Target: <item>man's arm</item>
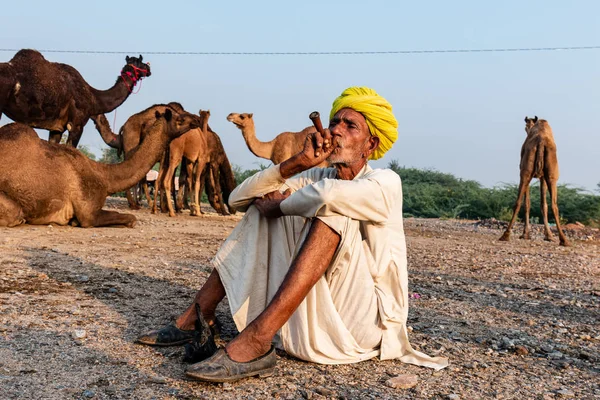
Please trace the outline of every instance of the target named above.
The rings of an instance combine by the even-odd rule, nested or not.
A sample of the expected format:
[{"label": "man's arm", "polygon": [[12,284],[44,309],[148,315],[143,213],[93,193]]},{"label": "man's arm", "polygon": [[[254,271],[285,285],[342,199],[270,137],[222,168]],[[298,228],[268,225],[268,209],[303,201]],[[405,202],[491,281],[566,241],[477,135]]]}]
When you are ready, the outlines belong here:
[{"label": "man's arm", "polygon": [[[331,153],[334,147],[330,145],[331,141],[330,135],[327,129],[325,138],[317,132],[307,135],[303,151],[278,165],[273,166],[256,174],[245,181],[234,189],[230,196],[229,201],[229,205],[244,212],[254,200],[262,197],[271,192],[277,191],[283,187],[287,179],[295,175],[310,169],[324,161]],[[277,208],[279,204],[270,203],[269,208]]]},{"label": "man's arm", "polygon": [[321,216],[345,216],[352,219],[380,223],[385,222],[396,205],[398,201],[402,202],[402,191],[400,178],[396,173],[390,170],[375,170],[362,178],[349,181],[333,179],[324,179],[306,186],[293,193],[278,205],[283,215],[295,215],[310,218]]}]

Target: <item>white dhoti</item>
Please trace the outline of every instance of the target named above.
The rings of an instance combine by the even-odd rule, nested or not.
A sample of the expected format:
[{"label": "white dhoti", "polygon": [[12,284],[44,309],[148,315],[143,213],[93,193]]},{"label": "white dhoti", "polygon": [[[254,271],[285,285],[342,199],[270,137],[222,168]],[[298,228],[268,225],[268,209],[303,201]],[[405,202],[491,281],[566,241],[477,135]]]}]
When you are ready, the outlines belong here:
[{"label": "white dhoti", "polygon": [[[397,284],[400,277],[389,279],[389,269],[378,267],[363,236],[360,222],[343,216],[317,217],[340,235],[341,241],[331,264],[278,334],[276,344],[290,354],[304,360],[325,364],[353,363],[379,356],[383,359],[397,358],[404,362],[440,369],[447,365],[447,359],[440,357],[430,357],[413,349],[408,341],[405,310],[398,310],[389,299],[389,292],[406,291],[407,285]],[[300,249],[310,229],[311,219],[295,216],[287,216],[276,219],[263,218],[255,207],[250,207],[216,255],[213,261],[223,283],[236,327],[241,331],[265,309],[277,291],[285,277],[294,258]],[[406,300],[408,293],[398,293]]]}]

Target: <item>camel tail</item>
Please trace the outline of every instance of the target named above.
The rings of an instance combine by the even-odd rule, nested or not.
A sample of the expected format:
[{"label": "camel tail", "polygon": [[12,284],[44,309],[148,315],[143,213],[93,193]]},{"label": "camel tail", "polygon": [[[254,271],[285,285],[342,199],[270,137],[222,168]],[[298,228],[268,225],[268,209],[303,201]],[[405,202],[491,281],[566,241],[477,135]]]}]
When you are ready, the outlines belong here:
[{"label": "camel tail", "polygon": [[537,146],[536,153],[534,164],[534,175],[532,176],[539,178],[543,176],[544,167],[545,153],[545,147],[544,143],[541,143]]}]

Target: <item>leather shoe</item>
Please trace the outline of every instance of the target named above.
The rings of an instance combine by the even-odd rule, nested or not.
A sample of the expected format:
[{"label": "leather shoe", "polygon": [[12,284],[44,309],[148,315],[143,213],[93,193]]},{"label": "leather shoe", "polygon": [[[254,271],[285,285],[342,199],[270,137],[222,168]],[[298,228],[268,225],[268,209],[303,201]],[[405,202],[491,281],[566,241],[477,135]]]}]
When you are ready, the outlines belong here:
[{"label": "leather shoe", "polygon": [[155,346],[173,346],[180,345],[192,342],[195,335],[196,330],[183,330],[176,327],[174,323],[170,323],[170,324],[158,330],[156,330],[143,334],[136,339],[136,342],[141,344]]},{"label": "leather shoe", "polygon": [[212,382],[229,382],[238,380],[247,377],[257,376],[262,377],[271,376],[274,372],[276,361],[275,347],[271,345],[271,349],[266,354],[247,362],[236,362],[229,357],[225,349],[220,349],[210,358],[190,366],[186,372],[188,377],[198,380]]}]

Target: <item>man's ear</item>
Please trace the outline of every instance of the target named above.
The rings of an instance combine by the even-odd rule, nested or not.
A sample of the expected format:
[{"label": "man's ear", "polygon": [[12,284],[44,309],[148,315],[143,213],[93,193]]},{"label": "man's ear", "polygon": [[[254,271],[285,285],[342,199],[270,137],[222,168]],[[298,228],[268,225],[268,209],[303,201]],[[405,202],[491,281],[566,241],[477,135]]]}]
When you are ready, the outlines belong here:
[{"label": "man's ear", "polygon": [[375,135],[371,135],[369,139],[369,142],[368,153],[367,157],[371,155],[378,147],[380,143],[380,141],[379,137]]}]

